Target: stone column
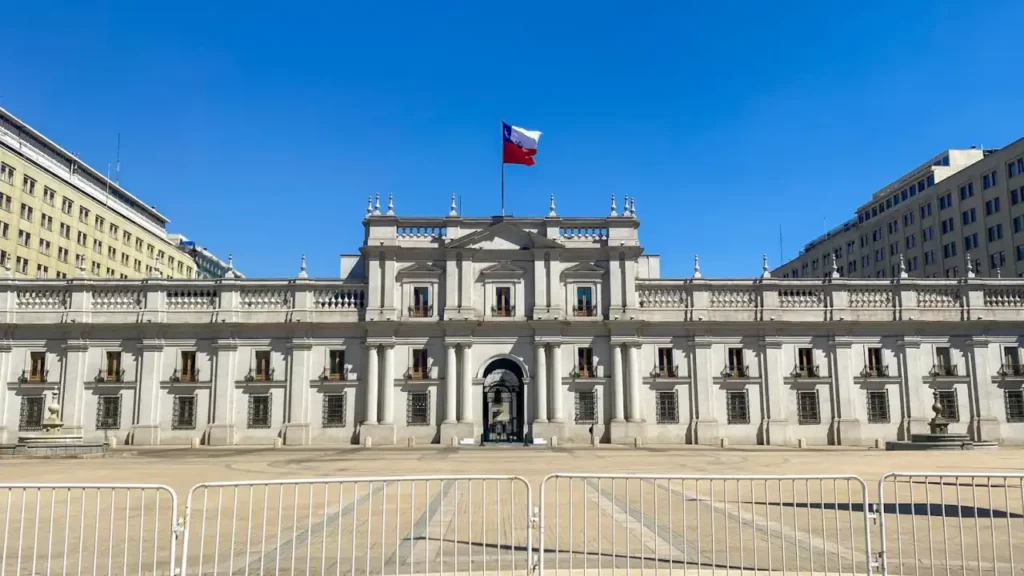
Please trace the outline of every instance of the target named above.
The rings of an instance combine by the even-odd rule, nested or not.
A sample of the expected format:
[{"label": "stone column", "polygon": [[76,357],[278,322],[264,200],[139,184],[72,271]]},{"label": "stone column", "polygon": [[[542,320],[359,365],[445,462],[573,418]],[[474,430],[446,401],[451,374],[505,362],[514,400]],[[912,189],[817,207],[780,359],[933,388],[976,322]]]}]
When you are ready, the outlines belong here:
[{"label": "stone column", "polygon": [[536,363],[534,380],[536,385],[536,406],[535,423],[546,423],[548,420],[548,408],[547,373],[548,371],[546,353],[546,345],[542,343],[535,344]]},{"label": "stone column", "polygon": [[235,424],[234,418],[236,369],[237,365],[238,345],[235,340],[221,340],[213,344],[214,355],[213,388],[214,418],[209,430],[208,439],[208,445],[234,445]]},{"label": "stone column", "polygon": [[564,423],[563,401],[561,344],[556,343],[551,345],[551,407],[549,415],[549,420],[554,423]]},{"label": "stone column", "polygon": [[[83,340],[69,340],[64,347],[66,364],[61,384],[60,403],[62,408],[60,416],[64,424],[63,431],[74,434],[82,434],[84,429],[84,403],[87,355],[89,346],[88,342]],[[46,377],[47,382],[54,379],[50,376]],[[51,369],[48,365],[46,369]]]},{"label": "stone column", "polygon": [[628,421],[632,423],[638,423],[642,421],[640,406],[640,382],[641,374],[639,360],[639,346],[630,344],[628,348],[629,393],[628,404]]},{"label": "stone column", "polygon": [[900,370],[901,381],[904,391],[903,396],[908,404],[903,409],[904,421],[900,423],[905,438],[909,439],[910,435],[916,433],[925,433],[929,431],[928,423],[932,416],[931,407],[934,403],[929,388],[923,383],[920,350],[921,343],[919,339],[907,337],[900,341],[898,362]]},{"label": "stone column", "polygon": [[453,424],[457,423],[457,373],[456,343],[445,343],[446,358],[445,361],[445,412],[443,424]]},{"label": "stone column", "polygon": [[393,425],[394,423],[394,352],[395,348],[393,344],[388,344],[383,346],[383,366],[381,372],[381,403],[380,424],[385,425]]},{"label": "stone column", "polygon": [[471,424],[474,422],[473,417],[473,372],[472,345],[467,343],[461,344],[462,358],[462,374],[461,407],[461,415],[460,422]]},{"label": "stone column", "polygon": [[290,352],[288,381],[289,401],[289,408],[288,421],[284,429],[284,443],[290,445],[305,445],[310,443],[310,382],[314,376],[311,368],[312,356],[312,342],[305,339],[296,339],[289,343]]},{"label": "stone column", "polygon": [[367,344],[367,361],[365,379],[365,411],[363,425],[376,425],[378,422],[378,390],[379,386],[378,365],[378,346],[375,344]]},{"label": "stone column", "polygon": [[972,416],[969,432],[975,441],[1002,441],[1001,423],[998,417],[998,408],[1003,401],[1001,389],[993,382],[994,367],[990,361],[990,341],[985,338],[975,337],[967,342],[968,361],[971,380],[970,384],[975,401],[972,406]]},{"label": "stone column", "polygon": [[691,384],[696,405],[694,428],[695,436],[695,442],[702,445],[717,445],[720,438],[719,422],[717,416],[715,397],[716,387],[713,379],[717,373],[713,360],[713,342],[706,339],[695,339],[693,343],[693,358]]},{"label": "stone column", "polygon": [[150,446],[160,444],[160,425],[159,408],[161,392],[160,383],[163,366],[163,357],[164,345],[163,341],[144,340],[139,346],[141,353],[141,366],[138,372],[137,394],[138,412],[138,422],[132,428],[131,437],[133,445]]},{"label": "stone column", "polygon": [[832,431],[836,444],[841,445],[854,446],[861,445],[865,442],[862,436],[859,404],[855,395],[858,389],[854,381],[854,376],[852,342],[844,340],[832,340],[832,378],[833,394],[836,399],[836,411],[833,417]]},{"label": "stone column", "polygon": [[617,344],[611,346],[612,350],[613,402],[613,413],[612,422],[619,423],[625,421],[624,416],[624,392],[622,346]]},{"label": "stone column", "polygon": [[9,391],[8,384],[13,380],[10,375],[10,370],[12,351],[12,346],[9,340],[0,341],[0,444],[13,444],[16,440],[18,423],[9,423],[7,417],[7,408],[9,400],[8,393],[13,397],[13,392]]},{"label": "stone column", "polygon": [[763,345],[765,370],[762,379],[764,386],[766,412],[763,416],[763,423],[766,445],[785,445],[790,443],[790,424],[786,410],[786,389],[784,385],[785,369],[782,342],[775,340],[764,340]]}]

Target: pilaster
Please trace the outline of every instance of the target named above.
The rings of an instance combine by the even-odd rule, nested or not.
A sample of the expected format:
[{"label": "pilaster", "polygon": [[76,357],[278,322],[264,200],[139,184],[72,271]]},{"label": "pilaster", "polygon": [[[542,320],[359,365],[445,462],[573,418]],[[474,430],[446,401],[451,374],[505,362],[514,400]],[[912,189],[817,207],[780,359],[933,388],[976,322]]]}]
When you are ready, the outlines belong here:
[{"label": "pilaster", "polygon": [[562,381],[563,374],[562,361],[562,345],[559,343],[554,343],[550,345],[551,355],[551,372],[550,376],[551,392],[551,408],[549,414],[549,418],[550,422],[560,424],[564,422],[563,396],[564,392]]},{"label": "pilaster", "polygon": [[288,390],[289,394],[289,404],[288,421],[284,427],[284,444],[289,445],[305,445],[310,443],[310,382],[313,377],[313,371],[311,367],[313,346],[310,340],[303,338],[292,340],[288,346],[290,353]]},{"label": "pilaster", "polygon": [[10,340],[2,340],[0,343],[0,445],[5,444],[13,444],[16,440],[18,423],[8,423],[7,419],[9,396],[11,392],[8,388],[9,384],[12,380],[10,371],[12,352],[12,346]]},{"label": "pilaster", "polygon": [[459,423],[457,409],[459,398],[459,375],[457,359],[458,354],[458,341],[445,340],[445,408],[444,419],[440,428],[440,437],[441,445],[447,446],[452,444],[453,439],[456,443],[466,438],[473,438],[473,424]]},{"label": "pilaster", "polygon": [[546,423],[548,420],[548,400],[547,377],[548,373],[547,358],[547,348],[545,343],[536,343],[535,348],[536,364],[534,372],[534,384],[536,388],[536,406],[535,423]]},{"label": "pilaster", "polygon": [[715,387],[713,378],[715,373],[712,357],[712,350],[713,342],[706,338],[695,338],[691,345],[692,350],[691,385],[693,389],[696,403],[695,418],[693,429],[695,436],[695,443],[703,445],[718,445],[720,438],[720,428],[714,399]]},{"label": "pilaster", "polygon": [[207,444],[212,446],[225,445],[234,445],[235,441],[234,408],[236,399],[234,385],[236,379],[238,344],[236,340],[220,340],[213,343],[214,357],[214,376],[212,384],[212,391],[214,407],[213,413],[214,417],[209,429]]},{"label": "pilaster", "polygon": [[395,383],[394,360],[395,345],[391,342],[382,346],[383,350],[383,364],[381,372],[381,406],[380,423],[384,425],[394,425],[394,409]]},{"label": "pilaster", "polygon": [[638,423],[642,421],[642,415],[640,407],[640,381],[641,375],[639,359],[639,345],[633,344],[627,345],[629,384],[629,389],[627,407],[628,405],[628,421],[631,423]]},{"label": "pilaster", "polygon": [[611,345],[612,357],[612,376],[613,410],[612,423],[616,423],[625,422],[624,410],[625,404],[624,394],[622,345],[618,344]]},{"label": "pilaster", "polygon": [[64,424],[63,431],[72,434],[82,434],[84,429],[84,403],[87,355],[90,344],[84,340],[69,340],[64,346],[66,364],[61,385],[60,403],[62,407],[61,418]]},{"label": "pilaster", "polygon": [[993,381],[993,367],[990,361],[990,342],[988,338],[976,337],[967,342],[969,368],[971,380],[970,384],[973,398],[969,433],[974,441],[1002,441],[1001,423],[997,415],[997,408],[1003,400],[1000,389]]},{"label": "pilaster", "polygon": [[139,378],[137,387],[138,421],[132,428],[131,435],[131,441],[133,445],[146,446],[160,445],[160,428],[159,409],[161,392],[160,385],[160,378],[162,371],[164,344],[163,340],[145,340],[140,344],[141,358],[141,366],[138,372]]},{"label": "pilaster", "polygon": [[461,383],[461,402],[460,423],[475,424],[473,413],[473,369],[472,344],[468,343],[464,343],[460,345],[462,374]]},{"label": "pilaster", "polygon": [[913,337],[905,337],[899,343],[899,360],[904,396],[907,400],[907,404],[904,408],[904,416],[900,427],[905,439],[909,439],[911,434],[924,433],[929,432],[928,422],[931,416],[930,408],[933,402],[930,393],[923,381],[923,373],[921,365],[921,343],[919,338]]},{"label": "pilaster", "polygon": [[861,427],[860,411],[854,395],[858,390],[854,382],[854,375],[852,342],[841,339],[833,339],[830,343],[833,354],[832,379],[833,395],[836,399],[836,410],[833,416],[832,431],[837,445],[856,446],[864,444]]},{"label": "pilaster", "polygon": [[761,344],[764,351],[764,367],[763,384],[766,397],[765,402],[766,411],[763,416],[762,423],[766,445],[787,445],[792,443],[791,434],[791,423],[786,412],[785,392],[784,385],[785,370],[783,356],[783,345],[781,341],[774,339],[764,339]]}]

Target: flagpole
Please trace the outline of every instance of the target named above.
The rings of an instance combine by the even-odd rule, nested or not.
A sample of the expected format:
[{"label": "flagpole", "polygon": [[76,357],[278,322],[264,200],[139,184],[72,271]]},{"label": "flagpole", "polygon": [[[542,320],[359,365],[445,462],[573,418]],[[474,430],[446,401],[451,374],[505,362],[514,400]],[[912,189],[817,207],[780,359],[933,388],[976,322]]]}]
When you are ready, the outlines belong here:
[{"label": "flagpole", "polygon": [[504,121],[501,122],[502,139],[501,143],[502,147],[501,156],[501,216],[504,216],[505,212],[505,202],[504,179]]}]

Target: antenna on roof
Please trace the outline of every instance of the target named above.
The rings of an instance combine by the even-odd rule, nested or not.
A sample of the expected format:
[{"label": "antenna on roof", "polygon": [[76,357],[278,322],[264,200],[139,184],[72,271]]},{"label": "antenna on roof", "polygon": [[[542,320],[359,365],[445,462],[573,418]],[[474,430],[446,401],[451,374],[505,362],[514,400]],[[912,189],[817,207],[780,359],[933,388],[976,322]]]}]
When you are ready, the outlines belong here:
[{"label": "antenna on roof", "polygon": [[109,201],[110,193],[110,173],[111,165],[108,161],[106,184],[105,205],[108,205]]},{"label": "antenna on roof", "polygon": [[116,166],[115,171],[115,182],[119,183],[120,165],[120,152],[121,136],[118,131],[117,138]]},{"label": "antenna on roof", "polygon": [[779,242],[780,256],[779,263],[780,261],[780,266],[785,263],[783,252],[783,230],[780,222],[779,231]]}]

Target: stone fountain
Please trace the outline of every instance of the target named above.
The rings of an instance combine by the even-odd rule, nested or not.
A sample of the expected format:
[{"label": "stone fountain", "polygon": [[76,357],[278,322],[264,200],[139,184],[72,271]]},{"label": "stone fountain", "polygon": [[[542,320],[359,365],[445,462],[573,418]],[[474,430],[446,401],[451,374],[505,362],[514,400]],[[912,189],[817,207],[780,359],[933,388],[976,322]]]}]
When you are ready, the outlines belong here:
[{"label": "stone fountain", "polygon": [[18,441],[13,450],[14,456],[45,456],[52,457],[103,454],[107,452],[108,446],[104,443],[84,443],[82,434],[67,433],[62,430],[64,425],[59,416],[60,408],[52,393],[46,392],[44,403],[47,412],[47,416],[42,423],[42,431],[38,433],[23,433],[18,436]]},{"label": "stone fountain", "polygon": [[994,442],[975,442],[966,433],[950,433],[948,429],[950,421],[944,416],[944,411],[939,399],[939,391],[934,391],[933,396],[933,404],[931,408],[934,414],[933,418],[929,422],[929,433],[912,434],[910,441],[886,442],[886,450],[900,451],[915,450],[972,450],[977,447],[996,447]]}]

